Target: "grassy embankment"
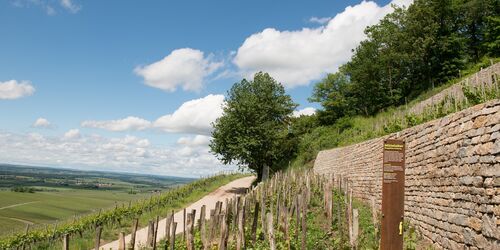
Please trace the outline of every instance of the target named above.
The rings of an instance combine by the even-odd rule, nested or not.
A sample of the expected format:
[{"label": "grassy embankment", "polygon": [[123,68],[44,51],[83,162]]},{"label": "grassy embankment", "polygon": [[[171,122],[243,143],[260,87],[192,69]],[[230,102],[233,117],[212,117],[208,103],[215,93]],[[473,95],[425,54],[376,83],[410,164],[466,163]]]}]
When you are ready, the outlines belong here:
[{"label": "grassy embankment", "polygon": [[[312,167],[313,161],[319,151],[332,148],[350,145],[386,135],[436,119],[443,117],[447,115],[487,101],[500,98],[499,74],[491,76],[494,84],[491,86],[479,86],[473,87],[465,85],[464,80],[476,73],[481,69],[489,66],[493,63],[500,62],[500,58],[488,59],[471,67],[467,70],[462,72],[463,77],[452,80],[422,94],[407,104],[397,107],[393,107],[381,112],[374,116],[369,117],[363,116],[345,117],[338,120],[335,124],[328,126],[318,126],[312,129],[311,132],[302,135],[299,146],[297,156],[292,162],[292,167],[297,168],[304,166]],[[448,96],[442,101],[417,112],[419,113],[413,113],[411,109],[421,102],[450,87],[455,84],[460,84],[465,98],[458,98],[454,96]]]}]

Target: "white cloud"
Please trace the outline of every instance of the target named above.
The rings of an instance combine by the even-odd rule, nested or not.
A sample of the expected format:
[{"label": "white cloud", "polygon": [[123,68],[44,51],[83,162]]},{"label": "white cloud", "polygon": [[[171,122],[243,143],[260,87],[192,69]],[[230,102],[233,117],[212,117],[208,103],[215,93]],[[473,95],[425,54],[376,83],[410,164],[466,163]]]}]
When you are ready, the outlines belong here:
[{"label": "white cloud", "polygon": [[117,120],[99,121],[90,120],[88,121],[83,121],[81,124],[82,127],[94,128],[98,128],[107,130],[112,131],[116,131],[139,130],[143,130],[148,128],[151,126],[151,122],[148,121],[141,118],[136,117],[132,116],[125,117],[127,118]]},{"label": "white cloud", "polygon": [[173,92],[179,87],[187,91],[198,91],[202,89],[204,80],[222,66],[222,62],[215,62],[212,55],[205,57],[202,51],[189,48],[184,48],[175,50],[161,60],[145,66],[139,66],[134,69],[134,72],[138,75],[143,77],[146,85],[164,90],[164,91]]},{"label": "white cloud", "polygon": [[48,128],[52,127],[52,124],[46,119],[41,117],[39,118],[33,123],[32,127],[39,128]]},{"label": "white cloud", "polygon": [[62,7],[69,11],[73,13],[77,13],[81,8],[81,6],[77,4],[76,4],[71,0],[60,0],[60,3]]},{"label": "white cloud", "polygon": [[35,91],[35,89],[31,84],[29,81],[23,81],[19,82],[16,80],[8,80],[10,81],[0,82],[0,99],[15,99],[23,97],[32,95]]},{"label": "white cloud", "polygon": [[295,110],[292,115],[293,117],[308,116],[315,114],[316,110],[315,108],[311,107],[306,107],[306,108],[298,110]]},{"label": "white cloud", "polygon": [[351,49],[355,48],[365,37],[364,30],[366,26],[374,25],[384,16],[392,11],[391,4],[403,5],[408,6],[413,0],[394,0],[390,3],[382,7],[371,1],[365,1],[353,6],[348,6],[345,10],[334,17],[326,24],[316,28],[304,28],[300,30],[280,31],[273,28],[268,28],[247,38],[239,48],[233,61],[245,77],[249,77],[258,71],[265,71],[269,73],[288,88],[309,84],[311,81],[320,79],[326,72],[335,72],[339,66],[349,60],[352,54]]},{"label": "white cloud", "polygon": [[[58,167],[70,167],[88,170],[124,171],[129,172],[179,176],[199,177],[225,170],[235,170],[236,167],[223,165],[210,153],[206,145],[191,146],[186,144],[181,144],[160,147],[153,145],[146,139],[128,135],[124,137],[108,138],[97,135],[82,135],[69,141],[65,136],[55,137],[44,136],[36,133],[26,134],[5,133],[0,131],[0,162]],[[187,138],[190,143],[198,144],[198,138]]]},{"label": "white cloud", "polygon": [[314,23],[323,24],[321,25],[325,24],[331,20],[331,17],[324,17],[320,18],[316,17],[311,17],[309,20],[309,22]]},{"label": "white cloud", "polygon": [[71,129],[65,133],[64,136],[65,139],[76,139],[80,138],[80,131],[77,129]]},{"label": "white cloud", "polygon": [[56,10],[57,6],[61,9],[68,11],[73,14],[78,12],[82,9],[81,5],[77,4],[72,0],[12,0],[11,3],[14,6],[20,8],[24,8],[37,7],[45,11],[47,15],[51,16],[57,14],[58,11]]},{"label": "white cloud", "polygon": [[213,95],[211,94],[203,98],[196,99],[183,103],[174,113],[163,116],[159,118],[153,123],[153,127],[158,128],[166,132],[185,133],[209,135],[212,130],[211,122],[213,122],[222,115],[222,106],[224,102],[224,95]]},{"label": "white cloud", "polygon": [[181,145],[194,146],[205,146],[209,144],[211,139],[211,137],[209,136],[201,135],[197,135],[193,137],[180,137],[177,142],[177,143]]}]

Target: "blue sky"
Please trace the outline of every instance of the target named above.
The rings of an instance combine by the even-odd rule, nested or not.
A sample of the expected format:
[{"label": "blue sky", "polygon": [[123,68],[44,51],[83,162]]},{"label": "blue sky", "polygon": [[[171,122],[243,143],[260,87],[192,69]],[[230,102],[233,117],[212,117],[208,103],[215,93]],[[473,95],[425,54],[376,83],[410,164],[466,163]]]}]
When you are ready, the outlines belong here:
[{"label": "blue sky", "polygon": [[[221,165],[208,151],[210,123],[220,115],[223,96],[232,84],[261,70],[268,72],[286,87],[287,91],[300,106],[296,114],[309,115],[320,106],[307,102],[314,83],[349,59],[353,48],[364,38],[363,27],[374,24],[390,11],[389,1],[117,1],[47,0],[5,0],[0,3],[0,162],[63,167],[187,176],[200,176],[235,167]],[[393,0],[392,3],[408,5],[411,0]]]}]

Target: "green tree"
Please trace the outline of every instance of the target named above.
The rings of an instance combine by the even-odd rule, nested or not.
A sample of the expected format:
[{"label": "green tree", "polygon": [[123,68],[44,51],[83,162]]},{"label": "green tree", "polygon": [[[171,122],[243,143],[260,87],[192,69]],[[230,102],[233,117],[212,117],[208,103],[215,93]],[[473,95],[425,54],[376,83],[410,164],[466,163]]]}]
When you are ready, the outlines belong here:
[{"label": "green tree", "polygon": [[292,112],[298,106],[292,100],[290,96],[286,94],[283,86],[266,73],[258,72],[254,77],[254,81],[248,81],[244,79],[240,82],[233,85],[226,98],[226,102],[223,108],[223,115],[213,124],[214,128],[210,145],[211,151],[225,164],[233,163],[243,168],[247,167],[257,173],[258,180],[262,180],[262,170],[265,165],[275,171],[287,165],[286,159],[290,159],[291,155],[295,153],[294,139],[290,138],[289,127]]},{"label": "green tree", "polygon": [[346,115],[352,114],[354,107],[353,105],[355,102],[349,98],[352,92],[350,88],[351,87],[349,79],[343,72],[340,71],[333,74],[329,74],[321,81],[314,86],[312,94],[308,101],[321,103],[324,109],[317,112],[318,120],[319,124],[324,125],[333,124],[338,119]]}]

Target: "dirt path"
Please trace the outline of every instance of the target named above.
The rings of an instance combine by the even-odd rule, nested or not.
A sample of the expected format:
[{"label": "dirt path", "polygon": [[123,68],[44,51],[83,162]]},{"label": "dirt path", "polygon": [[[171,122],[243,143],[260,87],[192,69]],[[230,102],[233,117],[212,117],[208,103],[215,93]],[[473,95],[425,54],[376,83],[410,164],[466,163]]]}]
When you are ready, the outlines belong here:
[{"label": "dirt path", "polygon": [[0,207],[0,210],[11,208],[24,205],[35,203],[40,202],[38,201],[31,201],[33,202],[29,202],[23,203],[15,204],[3,207]]},{"label": "dirt path", "polygon": [[[189,213],[192,209],[196,209],[198,215],[199,215],[202,205],[206,205],[208,211],[214,208],[217,201],[223,201],[227,198],[230,198],[236,195],[243,194],[253,181],[255,177],[251,176],[238,179],[223,186],[194,203],[185,208]],[[140,247],[146,245],[147,235],[147,226],[137,231],[136,238],[136,249],[140,249]],[[176,233],[180,233],[184,231],[183,224],[183,212],[182,210],[174,214],[174,220],[177,224]],[[166,237],[165,234],[166,218],[159,221],[157,242]],[[117,239],[100,247],[102,249],[118,249],[119,243]],[[128,245],[130,240],[131,235],[130,234],[125,237],[126,244]],[[209,218],[209,212],[205,215]]]}]

